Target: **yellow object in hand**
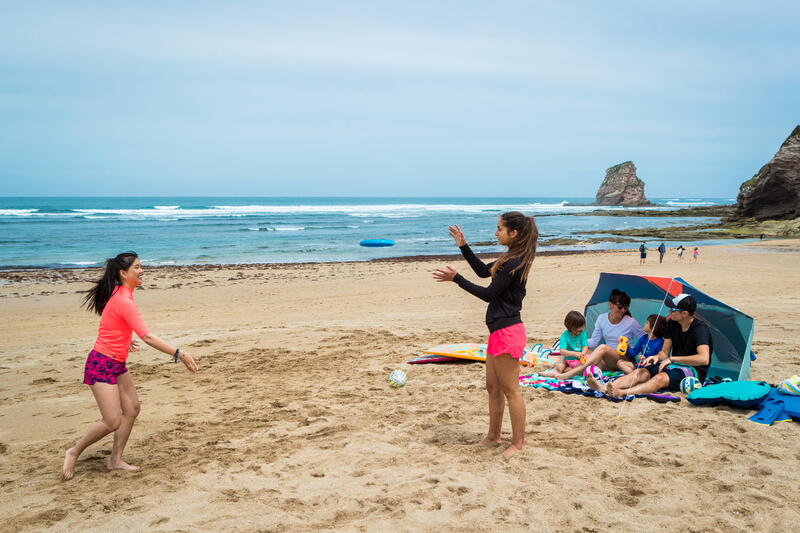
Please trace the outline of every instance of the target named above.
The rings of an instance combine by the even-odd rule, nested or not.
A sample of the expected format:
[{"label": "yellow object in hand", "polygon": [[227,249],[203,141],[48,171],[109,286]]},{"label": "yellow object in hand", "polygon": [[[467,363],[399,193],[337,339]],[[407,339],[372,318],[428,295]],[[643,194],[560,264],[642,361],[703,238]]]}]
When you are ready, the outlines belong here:
[{"label": "yellow object in hand", "polygon": [[620,356],[624,356],[626,354],[628,346],[627,347],[628,339],[628,338],[622,335],[619,339],[618,343],[617,352]]}]

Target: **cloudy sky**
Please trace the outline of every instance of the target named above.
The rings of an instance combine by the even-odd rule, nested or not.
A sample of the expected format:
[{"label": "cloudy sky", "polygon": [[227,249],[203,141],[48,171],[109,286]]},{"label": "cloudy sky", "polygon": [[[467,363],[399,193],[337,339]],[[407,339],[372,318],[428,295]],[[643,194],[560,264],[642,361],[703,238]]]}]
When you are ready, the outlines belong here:
[{"label": "cloudy sky", "polygon": [[800,1],[733,2],[614,2],[349,2],[331,2],[0,2],[0,195],[90,195],[593,196],[608,166],[632,159],[650,197],[735,197],[739,185],[771,158],[800,119]]}]

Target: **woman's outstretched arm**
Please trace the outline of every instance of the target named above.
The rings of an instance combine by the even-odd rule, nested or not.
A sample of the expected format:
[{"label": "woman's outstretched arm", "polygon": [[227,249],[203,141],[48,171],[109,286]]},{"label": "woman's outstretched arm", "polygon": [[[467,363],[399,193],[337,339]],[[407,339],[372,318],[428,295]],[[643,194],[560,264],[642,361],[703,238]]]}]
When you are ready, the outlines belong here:
[{"label": "woman's outstretched arm", "polygon": [[468,245],[462,231],[458,225],[449,226],[449,234],[453,237],[463,256],[473,270],[479,277],[484,278],[490,277],[490,267],[477,258]]},{"label": "woman's outstretched arm", "polygon": [[196,361],[197,358],[190,354],[178,349],[165,341],[150,333],[142,337],[142,341],[155,349],[167,354],[172,355],[178,350],[178,357],[190,372],[196,373],[198,368]]}]

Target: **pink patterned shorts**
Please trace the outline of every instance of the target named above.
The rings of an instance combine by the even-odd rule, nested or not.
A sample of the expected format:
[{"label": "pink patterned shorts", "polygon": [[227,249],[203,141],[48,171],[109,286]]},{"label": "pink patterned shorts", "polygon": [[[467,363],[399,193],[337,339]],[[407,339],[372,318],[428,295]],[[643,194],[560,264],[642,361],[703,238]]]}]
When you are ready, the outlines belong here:
[{"label": "pink patterned shorts", "polygon": [[509,354],[512,358],[519,359],[523,356],[527,339],[525,327],[521,322],[495,331],[491,333],[488,340],[487,353],[495,357],[504,354]]},{"label": "pink patterned shorts", "polygon": [[93,385],[98,382],[116,385],[118,376],[127,372],[126,363],[117,361],[106,356],[96,350],[92,350],[88,355],[85,366],[83,383],[89,385]]}]

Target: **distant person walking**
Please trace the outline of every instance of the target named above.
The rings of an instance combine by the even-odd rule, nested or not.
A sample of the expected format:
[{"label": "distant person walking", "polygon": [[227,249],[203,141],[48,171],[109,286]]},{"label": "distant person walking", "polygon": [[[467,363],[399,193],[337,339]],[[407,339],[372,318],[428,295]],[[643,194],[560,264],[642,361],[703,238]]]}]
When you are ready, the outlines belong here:
[{"label": "distant person walking", "polygon": [[114,437],[112,450],[106,465],[108,470],[139,470],[136,466],[130,465],[122,460],[122,455],[136,418],[140,411],[140,403],[134,383],[125,365],[129,352],[138,351],[138,342],[132,339],[133,331],[151,347],[173,356],[173,362],[180,360],[190,372],[197,373],[197,366],[195,357],[167,343],[151,333],[142,318],[133,298],[133,290],[142,284],[143,269],[136,253],[126,252],[107,260],[103,276],[87,294],[83,302],[89,309],[101,315],[98,336],[85,364],[84,383],[90,387],[101,413],[101,420],[93,424],[85,435],[71,448],[66,451],[62,472],[63,480],[72,479],[78,458],[87,447],[113,432]]},{"label": "distant person walking", "polygon": [[643,243],[639,246],[640,258],[640,265],[644,265],[646,260],[648,247],[647,246],[646,242],[641,242]]},{"label": "distant person walking", "polygon": [[697,247],[695,247],[693,251],[693,259],[694,263],[696,263],[698,262],[699,254],[699,248]]},{"label": "distant person walking", "polygon": [[682,244],[676,248],[677,254],[676,263],[678,262],[682,262],[683,252],[684,254],[685,248]]},{"label": "distant person walking", "polygon": [[663,261],[664,256],[666,253],[666,248],[664,242],[662,241],[658,248],[659,256],[659,263],[661,264]]}]

